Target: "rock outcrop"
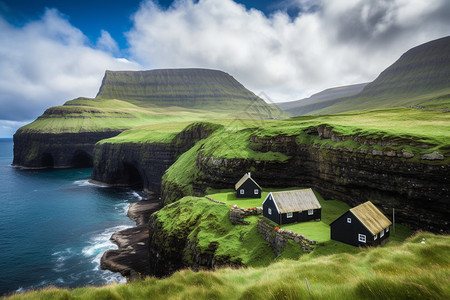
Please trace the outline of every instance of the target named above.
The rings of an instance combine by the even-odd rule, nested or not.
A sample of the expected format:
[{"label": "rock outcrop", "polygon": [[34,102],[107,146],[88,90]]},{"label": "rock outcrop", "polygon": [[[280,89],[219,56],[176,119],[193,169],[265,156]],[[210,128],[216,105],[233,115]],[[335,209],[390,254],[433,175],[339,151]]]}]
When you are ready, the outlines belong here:
[{"label": "rock outcrop", "polygon": [[[448,232],[449,228],[446,215],[449,210],[450,196],[448,184],[450,177],[450,165],[439,160],[428,160],[417,157],[408,152],[392,148],[403,143],[412,144],[412,140],[394,139],[385,139],[381,140],[347,136],[340,136],[325,126],[307,129],[307,134],[318,136],[323,140],[344,141],[350,139],[365,147],[356,148],[299,142],[298,136],[276,136],[264,138],[251,136],[251,149],[263,152],[280,152],[290,157],[286,162],[274,161],[258,161],[246,159],[225,159],[206,155],[200,151],[196,159],[196,166],[203,175],[201,179],[192,183],[194,190],[200,190],[210,186],[218,189],[231,188],[244,171],[252,170],[252,174],[263,187],[283,188],[294,186],[312,187],[327,199],[335,199],[343,201],[353,206],[369,200],[379,204],[389,216],[395,207],[396,221],[408,224],[413,228],[428,230],[435,232]],[[172,194],[183,194],[170,182],[163,182],[163,190],[172,189]],[[419,144],[415,146],[425,148],[429,146]]]},{"label": "rock outcrop", "polygon": [[122,131],[89,132],[73,133],[46,133],[30,132],[24,133],[19,130],[14,136],[14,156],[13,165],[25,168],[33,168],[37,169],[48,168],[90,167],[93,165],[93,151],[95,143],[101,140],[115,136]]},{"label": "rock outcrop", "polygon": [[93,172],[91,178],[95,182],[113,186],[134,186],[141,187],[148,192],[160,193],[161,179],[163,174],[174,162],[177,156],[183,153],[193,146],[196,142],[206,137],[220,126],[215,124],[198,122],[190,125],[182,131],[169,143],[102,143],[95,146],[95,156]]}]

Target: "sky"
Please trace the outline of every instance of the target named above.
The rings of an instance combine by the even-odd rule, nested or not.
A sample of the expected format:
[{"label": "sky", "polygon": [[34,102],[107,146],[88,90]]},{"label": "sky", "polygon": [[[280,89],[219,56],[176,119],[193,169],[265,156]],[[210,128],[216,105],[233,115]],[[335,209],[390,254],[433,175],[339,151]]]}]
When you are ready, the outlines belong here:
[{"label": "sky", "polygon": [[298,100],[328,88],[371,81],[410,48],[450,34],[450,0],[284,0],[278,1],[234,0],[129,0],[125,1],[103,0],[0,0],[0,137],[11,137],[18,128],[32,121],[50,107],[80,96],[95,97],[100,86],[105,70],[143,70],[163,68],[206,68],[224,70],[256,94],[264,94],[273,102]]}]

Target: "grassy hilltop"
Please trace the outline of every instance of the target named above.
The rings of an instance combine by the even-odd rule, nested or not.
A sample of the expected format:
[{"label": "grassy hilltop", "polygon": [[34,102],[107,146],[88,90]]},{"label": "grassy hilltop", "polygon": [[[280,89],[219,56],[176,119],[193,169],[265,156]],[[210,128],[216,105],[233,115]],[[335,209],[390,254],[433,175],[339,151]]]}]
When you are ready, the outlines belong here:
[{"label": "grassy hilltop", "polygon": [[101,87],[96,98],[78,98],[67,102],[63,105],[47,109],[44,114],[31,123],[19,129],[17,133],[69,133],[125,130],[144,125],[235,117],[244,118],[269,118],[285,114],[270,106],[242,85],[231,76],[221,71],[202,69],[168,69],[166,70],[136,71],[106,71]]}]

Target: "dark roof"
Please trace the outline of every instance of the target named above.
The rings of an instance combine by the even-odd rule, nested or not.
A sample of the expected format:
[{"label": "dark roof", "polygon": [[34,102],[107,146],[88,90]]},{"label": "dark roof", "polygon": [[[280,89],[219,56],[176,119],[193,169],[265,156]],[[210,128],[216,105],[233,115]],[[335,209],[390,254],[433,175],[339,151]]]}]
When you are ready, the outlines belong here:
[{"label": "dark roof", "polygon": [[[276,192],[271,192],[266,198],[266,199],[271,195],[274,202],[277,208],[279,213],[286,213],[290,212],[303,211],[313,209],[320,209],[321,206],[317,198],[311,189],[305,189],[301,190],[297,190]],[[265,199],[263,203],[266,201]]]},{"label": "dark roof", "polygon": [[235,190],[237,190],[243,183],[249,179],[255,183],[260,189],[262,189],[251,177],[248,173],[245,173],[243,177],[235,184]]},{"label": "dark roof", "polygon": [[355,207],[350,209],[354,216],[359,219],[364,226],[374,235],[378,234],[380,232],[392,224],[390,220],[377,208],[375,206],[372,202],[368,201]]}]

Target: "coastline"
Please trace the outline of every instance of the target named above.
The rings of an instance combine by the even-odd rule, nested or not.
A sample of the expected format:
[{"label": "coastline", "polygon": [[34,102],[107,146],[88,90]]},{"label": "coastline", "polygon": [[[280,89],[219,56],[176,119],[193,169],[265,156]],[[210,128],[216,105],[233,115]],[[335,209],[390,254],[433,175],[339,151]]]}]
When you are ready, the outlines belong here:
[{"label": "coastline", "polygon": [[151,198],[130,204],[127,214],[128,217],[136,222],[136,226],[131,228],[116,232],[111,236],[110,240],[118,246],[118,249],[106,251],[103,255],[100,262],[101,268],[114,272],[118,272],[127,279],[128,282],[144,277],[149,274],[149,253],[148,248],[149,230],[147,224],[150,216],[153,212],[158,211],[161,207],[160,201],[154,198]]}]

